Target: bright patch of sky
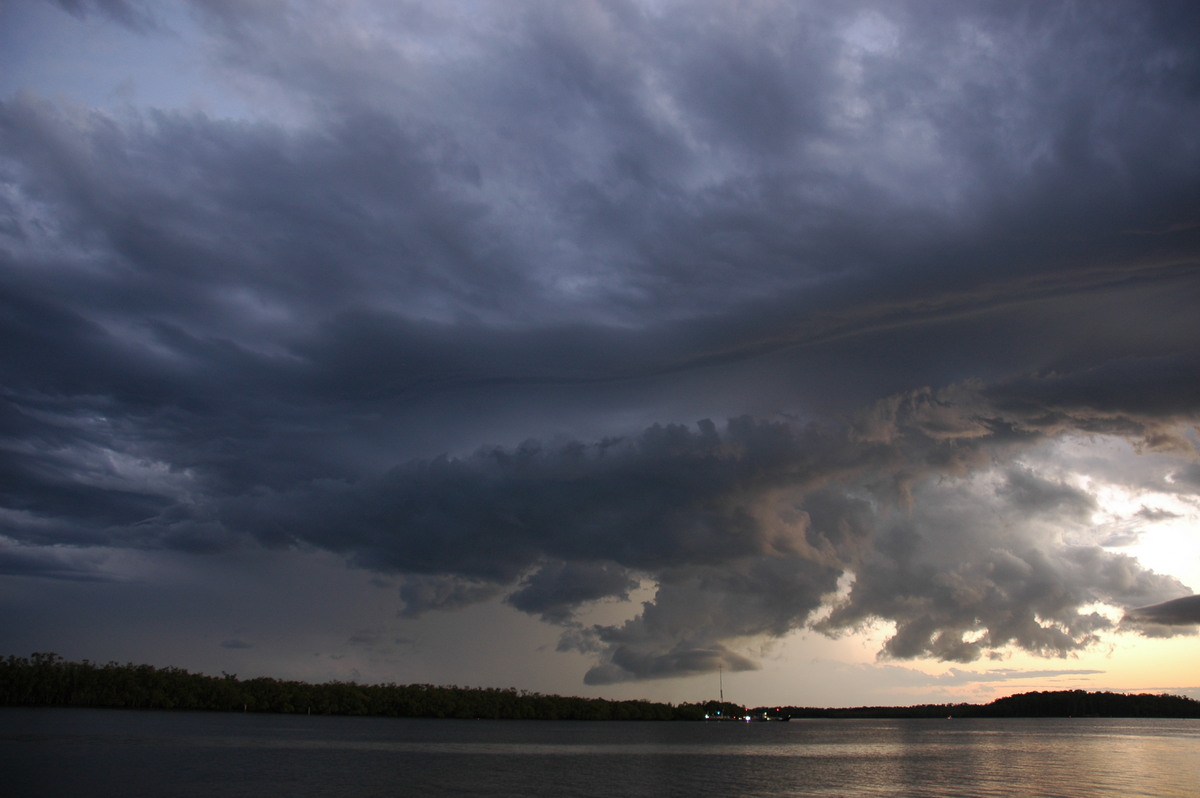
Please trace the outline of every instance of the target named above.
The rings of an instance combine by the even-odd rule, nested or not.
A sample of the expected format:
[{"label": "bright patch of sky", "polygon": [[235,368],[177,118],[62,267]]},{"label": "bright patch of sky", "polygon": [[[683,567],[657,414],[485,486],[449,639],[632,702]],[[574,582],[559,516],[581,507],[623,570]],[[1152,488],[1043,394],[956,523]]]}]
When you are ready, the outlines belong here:
[{"label": "bright patch of sky", "polygon": [[42,96],[109,113],[122,113],[131,109],[196,112],[222,118],[251,118],[257,111],[222,84],[204,50],[203,33],[185,6],[173,2],[154,6],[155,31],[137,31],[97,14],[75,16],[46,2],[16,2],[0,7],[0,38],[4,67],[0,72],[0,95],[9,96],[32,90]]}]

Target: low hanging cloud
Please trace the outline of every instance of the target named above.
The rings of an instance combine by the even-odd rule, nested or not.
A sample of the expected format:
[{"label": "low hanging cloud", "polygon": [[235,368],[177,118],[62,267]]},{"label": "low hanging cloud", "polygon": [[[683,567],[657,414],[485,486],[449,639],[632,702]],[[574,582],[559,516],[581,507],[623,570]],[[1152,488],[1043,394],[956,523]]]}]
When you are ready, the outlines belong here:
[{"label": "low hanging cloud", "polygon": [[[880,656],[968,662],[1012,648],[1058,657],[1087,648],[1118,625],[1092,605],[1132,608],[1189,591],[1178,579],[1149,571],[1129,556],[1109,551],[1088,536],[1097,500],[1084,488],[1020,463],[1022,454],[1071,434],[1125,434],[1143,449],[1178,452],[1189,415],[1147,415],[1101,391],[1088,403],[1056,406],[1027,399],[1024,416],[997,407],[994,395],[1010,404],[1008,389],[973,383],[889,398],[844,425],[804,425],[739,418],[724,424],[654,426],[633,438],[596,441],[528,442],[514,449],[487,448],[465,458],[441,458],[400,466],[373,483],[312,485],[307,491],[229,505],[227,523],[258,531],[267,545],[311,545],[339,552],[357,566],[402,576],[406,616],[451,609],[501,596],[519,610],[567,627],[559,647],[596,656],[588,683],[683,675],[724,667],[734,670],[756,667],[736,646],[810,627],[835,636],[882,620],[895,625]],[[616,625],[583,625],[578,612],[598,600],[625,600],[641,580],[656,582],[656,594],[631,621]]]},{"label": "low hanging cloud", "polygon": [[1148,635],[1165,636],[1170,633],[1158,627],[1200,626],[1200,595],[1190,595],[1148,606],[1132,608],[1125,615],[1124,620],[1136,628],[1141,627]]},{"label": "low hanging cloud", "polygon": [[628,600],[630,591],[640,586],[623,567],[613,563],[554,562],[545,564],[522,581],[521,588],[507,596],[507,601],[517,609],[530,614],[540,614],[543,620],[562,623],[571,619],[572,611],[597,600],[608,598]]}]

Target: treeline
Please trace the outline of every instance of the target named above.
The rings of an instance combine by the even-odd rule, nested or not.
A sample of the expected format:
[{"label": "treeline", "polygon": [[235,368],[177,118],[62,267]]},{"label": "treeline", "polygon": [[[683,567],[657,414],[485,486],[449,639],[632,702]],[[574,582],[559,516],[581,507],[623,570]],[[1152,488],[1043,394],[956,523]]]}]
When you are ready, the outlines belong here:
[{"label": "treeline", "polygon": [[615,720],[665,720],[700,719],[717,703],[672,705],[639,700],[616,701],[539,694],[522,690],[449,686],[380,684],[368,685],[339,681],[315,684],[263,677],[241,680],[231,673],[217,677],[189,672],[180,668],[114,663],[69,662],[52,653],[33,653],[30,658],[10,656],[0,661],[0,706],[37,706],[222,711],[439,718]]},{"label": "treeline", "polygon": [[1170,694],[1130,694],[1074,690],[1031,692],[1004,697],[982,705],[965,703],[920,705],[904,707],[877,707],[829,708],[795,707],[761,708],[753,711],[801,718],[946,718],[1059,717],[1121,717],[1200,718],[1200,701]]},{"label": "treeline", "polygon": [[1078,690],[1072,691],[1040,692],[1025,693],[998,699],[982,708],[988,717],[1149,717],[1200,718],[1200,702],[1185,697],[1166,694],[1124,694],[1108,692],[1088,692]]},{"label": "treeline", "polygon": [[[191,673],[180,668],[114,663],[69,662],[54,653],[34,653],[28,658],[10,656],[0,660],[0,706],[37,706],[222,711],[437,718],[533,719],[552,720],[700,720],[708,716],[740,717],[748,711],[734,704],[717,702],[670,704],[638,700],[617,701],[540,694],[523,690],[393,683],[369,685],[338,681],[315,684],[264,677],[240,680],[233,674],[214,676]],[[1161,717],[1200,718],[1200,702],[1182,696],[1075,691],[1021,693],[984,704],[931,704],[903,707],[818,708],[808,707],[761,707],[748,712],[754,717],[797,718],[1088,717]]]}]

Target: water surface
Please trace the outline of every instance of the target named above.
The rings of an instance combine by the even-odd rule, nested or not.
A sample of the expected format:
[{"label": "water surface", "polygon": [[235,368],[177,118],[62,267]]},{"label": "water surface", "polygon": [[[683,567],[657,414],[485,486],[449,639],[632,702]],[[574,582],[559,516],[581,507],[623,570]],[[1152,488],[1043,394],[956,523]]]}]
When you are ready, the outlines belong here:
[{"label": "water surface", "polygon": [[1163,798],[1200,795],[1200,721],[1190,720],[1105,719],[803,720],[781,723],[471,721],[57,709],[0,709],[0,764],[5,796],[257,796],[268,794],[295,796],[690,796],[702,793],[748,796],[1006,796],[1018,793],[1051,797],[1148,796]]}]

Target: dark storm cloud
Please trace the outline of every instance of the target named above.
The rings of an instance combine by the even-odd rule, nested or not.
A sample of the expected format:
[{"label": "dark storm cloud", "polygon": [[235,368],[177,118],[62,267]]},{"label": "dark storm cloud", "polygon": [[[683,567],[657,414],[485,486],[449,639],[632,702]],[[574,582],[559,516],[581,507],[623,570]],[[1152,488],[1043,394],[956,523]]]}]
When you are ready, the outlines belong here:
[{"label": "dark storm cloud", "polygon": [[[1181,635],[1195,635],[1200,629],[1200,595],[1186,595],[1154,604],[1128,609],[1124,614],[1120,623],[1121,628],[1149,638],[1166,638]],[[1186,590],[1175,591],[1181,594]]]},{"label": "dark storm cloud", "polygon": [[540,614],[544,620],[560,623],[569,620],[571,610],[600,599],[612,597],[627,600],[630,590],[640,586],[621,567],[606,563],[554,563],[543,566],[526,578],[519,589],[508,597],[509,603],[523,612]]},{"label": "dark storm cloud", "polygon": [[1015,508],[1022,512],[1046,515],[1057,513],[1083,518],[1095,509],[1096,504],[1093,498],[1082,490],[1060,483],[1051,482],[1041,478],[1026,469],[1014,469],[1007,474],[1006,484],[997,489],[997,493],[1004,498]]},{"label": "dark storm cloud", "polygon": [[6,544],[0,551],[0,574],[77,581],[103,581],[109,578],[102,571],[104,555],[93,552],[80,552],[65,548],[50,549]]},{"label": "dark storm cloud", "polygon": [[[753,666],[736,643],[814,625],[834,635],[880,619],[896,625],[885,655],[969,661],[1010,645],[1053,656],[1081,649],[1114,624],[1088,605],[1140,606],[1186,592],[1181,584],[1086,540],[1097,499],[1079,482],[1029,462],[1029,453],[1072,435],[1116,436],[1180,461],[1165,491],[1194,494],[1200,327],[1200,72],[1198,15],[1185,5],[1116,2],[1083,10],[1045,3],[784,5],[585,3],[365,6],[350,13],[313,3],[239,4],[192,3],[193,43],[214,77],[262,112],[245,120],[164,108],[103,110],[47,100],[35,88],[0,100],[0,496],[8,573],[104,576],[105,561],[63,558],[70,547],[163,548],[202,555],[246,545],[316,547],[398,580],[407,617],[497,599],[565,628],[561,646],[595,655],[592,684]],[[132,2],[59,2],[61,8],[156,35],[155,19]],[[595,601],[624,600],[646,580],[657,584],[656,596],[625,624],[589,625],[581,618]]]},{"label": "dark storm cloud", "polygon": [[[603,577],[607,557],[628,568],[661,569],[677,562],[718,564],[738,557],[774,552],[785,554],[806,543],[785,529],[778,536],[754,517],[761,492],[826,476],[839,457],[817,433],[793,433],[789,426],[743,419],[731,421],[721,436],[713,422],[701,422],[695,431],[679,425],[655,426],[633,439],[545,444],[531,440],[516,449],[487,448],[467,458],[446,458],[410,463],[362,486],[337,483],[305,485],[301,492],[256,497],[230,513],[244,511],[246,517],[231,519],[244,528],[261,530],[268,543],[287,543],[297,539],[324,547],[349,550],[358,563],[378,570],[434,574],[448,572],[480,580],[512,582],[544,555],[596,563],[576,576],[609,588],[594,598],[628,592],[627,579]],[[570,591],[552,587],[559,577],[551,569],[533,574],[514,600],[542,610],[553,595],[569,605],[580,602]]]},{"label": "dark storm cloud", "polygon": [[[688,673],[707,662],[739,670],[749,662],[724,648],[728,641],[801,629],[852,573],[853,587],[816,626],[832,635],[883,618],[897,625],[883,652],[900,659],[922,656],[965,662],[1010,645],[1045,655],[1063,655],[1092,644],[1115,624],[1098,612],[1080,609],[1098,602],[1130,607],[1183,591],[1183,585],[1095,544],[1065,542],[1063,533],[1088,531],[1095,500],[1080,489],[1018,467],[998,471],[993,463],[1065,432],[1092,432],[1057,420],[1051,432],[1042,431],[1044,405],[1028,418],[999,415],[976,385],[886,399],[848,428],[732,420],[721,431],[714,425],[653,427],[635,438],[484,449],[467,458],[415,462],[366,485],[316,484],[276,497],[260,495],[227,516],[234,527],[258,531],[270,545],[302,543],[339,551],[361,567],[410,575],[401,591],[408,615],[462,606],[506,593],[512,606],[568,626],[561,647],[597,653],[603,662],[587,676],[590,683]],[[626,596],[635,578],[645,575],[659,583],[654,600],[626,625],[584,627],[572,618],[590,600]],[[1115,427],[1133,436],[1152,427],[1144,417],[1108,415]],[[1155,418],[1154,431],[1169,419]]]},{"label": "dark storm cloud", "polygon": [[482,582],[476,578],[435,574],[410,576],[398,592],[404,604],[401,615],[405,617],[418,617],[429,610],[454,610],[493,598],[501,592],[501,588],[492,583]]},{"label": "dark storm cloud", "polygon": [[[1131,609],[1126,613],[1125,620],[1136,626],[1151,625],[1175,626],[1192,625],[1200,625],[1200,596],[1191,595],[1148,606]],[[1155,634],[1152,630],[1146,634]]]}]

